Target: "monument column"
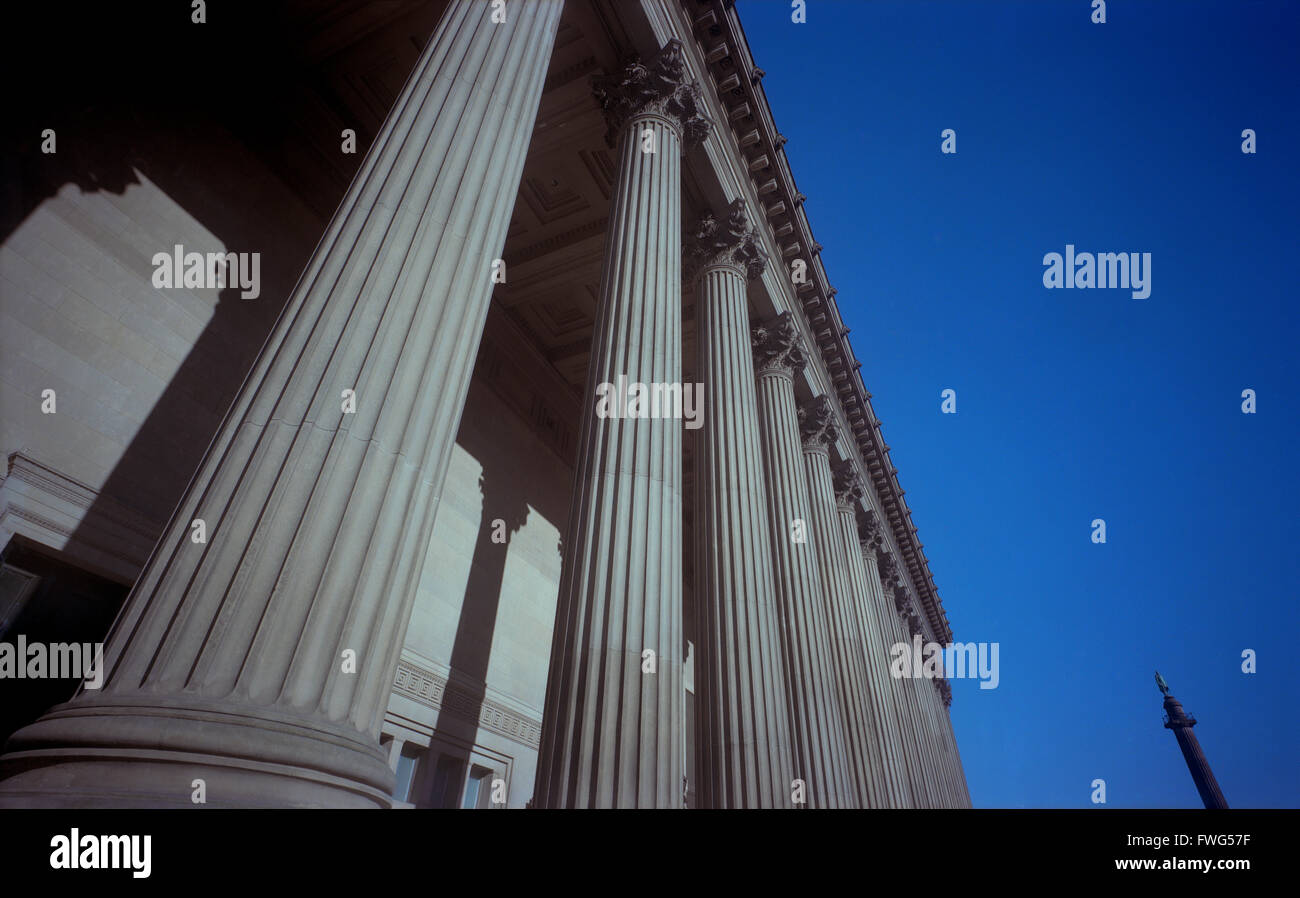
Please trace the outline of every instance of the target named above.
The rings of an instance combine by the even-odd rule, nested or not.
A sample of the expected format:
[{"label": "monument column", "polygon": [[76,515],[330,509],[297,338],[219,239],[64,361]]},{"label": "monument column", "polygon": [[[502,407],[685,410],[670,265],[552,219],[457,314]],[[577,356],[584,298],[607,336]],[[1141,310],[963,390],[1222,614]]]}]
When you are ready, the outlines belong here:
[{"label": "monument column", "polygon": [[823,394],[799,408],[803,438],[805,470],[808,482],[812,537],[817,551],[839,688],[845,713],[846,740],[861,807],[886,807],[883,775],[873,734],[875,727],[872,704],[869,698],[862,637],[856,616],[838,524],[828,451],[838,435],[829,401]]},{"label": "monument column", "polygon": [[762,474],[746,283],[762,274],[768,260],[751,226],[743,199],[732,202],[723,222],[708,214],[686,237],[685,260],[692,280],[696,280],[695,308],[698,355],[697,376],[701,379],[703,420],[695,445],[695,603],[698,619],[696,766],[701,807],[791,807],[793,780],[799,776],[792,763],[785,677],[776,614],[765,480]]},{"label": "monument column", "polygon": [[1167,683],[1157,671],[1156,680],[1163,696],[1163,706],[1166,712],[1164,727],[1174,732],[1178,744],[1204,805],[1208,809],[1227,809],[1228,805],[1196,736],[1192,730],[1198,721],[1185,712],[1180,702],[1172,695]]},{"label": "monument column", "polygon": [[757,395],[768,504],[767,508],[787,693],[797,776],[806,782],[810,807],[839,808],[860,806],[848,765],[842,700],[838,690],[814,539],[811,533],[807,479],[803,466],[793,376],[806,364],[797,329],[788,311],[752,331],[752,346],[757,372]]},{"label": "monument column", "polygon": [[490,298],[493,261],[502,250],[561,13],[562,0],[519,0],[498,25],[487,2],[452,0],[415,66],[116,622],[106,645],[107,682],[99,692],[86,691],[13,736],[3,763],[0,805],[190,805],[191,781],[205,780],[208,805],[386,806],[393,778],[378,738]]},{"label": "monument column", "polygon": [[606,235],[597,319],[594,329],[573,495],[567,527],[534,802],[541,807],[681,807],[683,798],[682,457],[682,420],[626,416],[640,413],[610,384],[681,384],[681,157],[684,149],[705,139],[711,124],[699,112],[699,87],[689,76],[681,44],[673,39],[648,63],[631,62],[617,75],[596,80],[595,91],[608,120],[607,142],[617,150],[618,166]]}]

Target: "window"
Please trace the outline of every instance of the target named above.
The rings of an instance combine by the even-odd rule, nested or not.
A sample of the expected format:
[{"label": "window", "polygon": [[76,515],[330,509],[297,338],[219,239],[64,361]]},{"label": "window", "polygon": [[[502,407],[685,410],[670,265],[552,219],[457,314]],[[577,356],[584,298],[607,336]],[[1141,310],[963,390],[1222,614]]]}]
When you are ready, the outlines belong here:
[{"label": "window", "polygon": [[396,781],[392,797],[397,801],[408,802],[414,777],[420,760],[424,754],[420,747],[408,742],[403,745],[397,762],[396,773]]},{"label": "window", "polygon": [[467,781],[464,796],[461,807],[465,809],[480,809],[490,807],[492,770],[478,765],[473,765]]}]

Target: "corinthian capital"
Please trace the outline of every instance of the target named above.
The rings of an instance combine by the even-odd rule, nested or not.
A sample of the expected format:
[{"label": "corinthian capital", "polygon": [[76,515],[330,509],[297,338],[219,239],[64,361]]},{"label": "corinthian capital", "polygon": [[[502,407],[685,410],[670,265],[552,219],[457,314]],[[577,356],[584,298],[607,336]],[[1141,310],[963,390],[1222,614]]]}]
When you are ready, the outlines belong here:
[{"label": "corinthian capital", "polygon": [[952,700],[952,689],[950,684],[946,678],[937,678],[934,681],[939,691],[945,706],[951,706]]},{"label": "corinthian capital", "polygon": [[708,134],[712,123],[703,113],[699,84],[690,78],[681,41],[672,38],[647,64],[635,59],[617,73],[593,79],[593,91],[605,114],[607,125],[606,142],[614,147],[625,124],[637,115],[658,115],[673,120],[680,133],[684,149],[701,143]]},{"label": "corinthian capital", "polygon": [[905,586],[898,584],[893,587],[895,607],[901,617],[906,621],[910,612],[910,603],[908,594]]},{"label": "corinthian capital", "polygon": [[768,255],[759,242],[755,228],[751,225],[745,201],[739,197],[729,205],[725,220],[720,221],[710,212],[706,213],[684,239],[685,273],[688,280],[706,268],[716,265],[727,265],[736,269],[749,279],[760,277],[768,261]]},{"label": "corinthian capital", "polygon": [[881,553],[878,564],[878,572],[881,583],[888,595],[893,590],[898,581],[898,567],[895,559],[890,551],[886,550]]},{"label": "corinthian capital", "polygon": [[826,448],[838,440],[838,433],[832,408],[827,396],[819,395],[799,407],[798,414],[804,448]]},{"label": "corinthian capital", "polygon": [[835,464],[832,469],[832,478],[837,504],[847,507],[851,507],[855,503],[863,496],[863,490],[857,475],[857,471],[851,460],[847,459]]},{"label": "corinthian capital", "polygon": [[868,510],[859,517],[859,536],[864,552],[876,552],[882,548],[884,541],[884,533],[879,519],[873,510]]},{"label": "corinthian capital", "polygon": [[751,332],[751,344],[757,370],[784,370],[792,374],[803,369],[807,362],[798,328],[791,313],[786,311],[754,327]]}]

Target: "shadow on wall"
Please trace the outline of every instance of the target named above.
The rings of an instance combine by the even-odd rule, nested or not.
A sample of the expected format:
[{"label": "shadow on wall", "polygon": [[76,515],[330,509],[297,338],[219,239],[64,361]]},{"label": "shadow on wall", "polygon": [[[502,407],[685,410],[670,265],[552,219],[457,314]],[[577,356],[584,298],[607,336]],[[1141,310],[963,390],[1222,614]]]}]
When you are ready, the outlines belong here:
[{"label": "shadow on wall", "polygon": [[[499,426],[492,415],[472,419],[467,412],[457,436],[457,444],[482,466],[478,484],[482,502],[472,558],[448,663],[450,670],[442,704],[432,736],[428,778],[420,788],[419,805],[435,807],[458,807],[473,764],[471,755],[484,705],[493,645],[500,618],[506,564],[514,539],[535,510],[537,517],[561,526],[567,518],[567,482],[558,491],[549,479],[538,477],[518,440]],[[472,383],[465,408],[483,407],[488,401],[489,389],[477,382]],[[549,642],[551,631],[549,619],[544,636]],[[486,798],[480,796],[479,806],[486,806]]]}]

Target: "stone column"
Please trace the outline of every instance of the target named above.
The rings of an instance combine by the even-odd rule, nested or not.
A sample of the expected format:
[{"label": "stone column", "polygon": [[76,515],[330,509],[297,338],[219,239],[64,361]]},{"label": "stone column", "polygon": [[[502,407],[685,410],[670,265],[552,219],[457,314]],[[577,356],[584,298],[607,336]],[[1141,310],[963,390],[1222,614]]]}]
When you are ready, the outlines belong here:
[{"label": "stone column", "polygon": [[936,754],[939,758],[939,772],[944,784],[944,807],[961,807],[958,801],[959,790],[953,770],[953,749],[948,740],[948,733],[945,732],[944,719],[949,714],[944,711],[943,696],[943,687],[949,683],[941,677],[930,682],[933,688],[926,696],[926,702],[930,712],[930,729],[935,747]]},{"label": "stone column", "polygon": [[[512,2],[505,24],[493,24],[488,2],[452,1],[394,105],[112,630],[107,647],[108,681],[100,692],[85,692],[14,736],[4,763],[3,804],[190,805],[191,780],[205,779],[209,805],[386,806],[393,779],[378,738],[490,298],[492,265],[503,246],[561,13],[561,0]],[[197,541],[196,520],[203,520],[206,542]]]},{"label": "stone column", "polygon": [[[926,736],[923,703],[923,690],[930,688],[925,676],[914,676],[904,683],[911,712],[910,716],[918,751],[917,755],[922,778],[925,807],[940,807],[934,762]],[[901,614],[904,638],[911,644],[916,636],[920,636],[923,649],[928,642],[919,621],[913,613],[904,588],[900,586],[895,588],[905,609]]]},{"label": "stone column", "polygon": [[949,682],[945,680],[940,683],[940,691],[942,703],[942,721],[945,734],[949,742],[951,749],[955,787],[956,807],[971,808],[972,804],[964,773],[959,751],[951,721],[952,690]]},{"label": "stone column", "polygon": [[873,734],[876,728],[865,668],[862,633],[856,615],[843,546],[840,537],[828,451],[838,436],[829,400],[820,395],[799,409],[803,439],[805,470],[808,482],[812,537],[817,550],[839,687],[845,714],[846,739],[859,800],[862,807],[886,807],[883,773]]},{"label": "stone column", "polygon": [[[890,675],[897,688],[896,694],[901,721],[901,732],[905,762],[911,787],[913,807],[930,807],[928,776],[922,752],[916,719],[918,711],[915,695],[915,680],[907,677],[897,678]],[[910,657],[912,652],[912,642],[901,616],[906,606],[906,599],[898,580],[897,565],[888,550],[880,549],[878,555],[878,569],[883,617],[882,623],[890,646],[902,644]]]},{"label": "stone column", "polygon": [[781,623],[781,641],[797,776],[808,784],[808,806],[823,808],[858,807],[856,787],[848,765],[842,700],[839,694],[809,509],[807,479],[802,460],[793,377],[806,364],[797,329],[788,311],[753,330],[752,343],[757,373],[757,391],[776,593]]},{"label": "stone column", "polygon": [[886,600],[881,584],[876,554],[883,542],[883,531],[874,513],[869,510],[863,514],[859,524],[859,550],[866,582],[868,602],[868,613],[875,629],[877,639],[867,647],[880,658],[885,675],[882,686],[888,710],[887,718],[892,728],[891,747],[895,770],[899,779],[903,807],[920,807],[909,766],[915,762],[906,716],[908,712],[900,681],[892,675],[892,648],[897,641],[895,630],[895,613],[892,600]]},{"label": "stone column", "polygon": [[609,384],[681,384],[681,156],[685,148],[704,139],[710,124],[698,112],[699,86],[689,78],[681,45],[674,39],[647,64],[631,63],[616,76],[599,79],[594,88],[609,121],[608,142],[617,148],[618,172],[609,216],[597,319],[594,330],[574,487],[567,530],[534,803],[544,807],[679,807],[683,804],[682,449],[682,420],[625,416],[640,411]]},{"label": "stone column", "polygon": [[698,622],[696,766],[701,807],[790,807],[796,773],[792,764],[786,690],[775,604],[766,490],[759,444],[758,419],[750,345],[746,281],[761,276],[768,260],[751,226],[743,199],[733,201],[723,222],[707,214],[687,237],[685,255],[689,277],[696,282],[695,309],[698,374],[703,386],[703,421],[695,442],[695,600]]},{"label": "stone column", "polygon": [[900,719],[891,689],[888,648],[884,643],[881,623],[876,613],[863,559],[857,521],[857,510],[862,490],[851,462],[846,462],[833,468],[840,532],[856,613],[863,633],[864,647],[863,661],[874,711],[876,745],[886,789],[882,797],[889,807],[906,808],[911,804],[910,789],[898,743]]}]

